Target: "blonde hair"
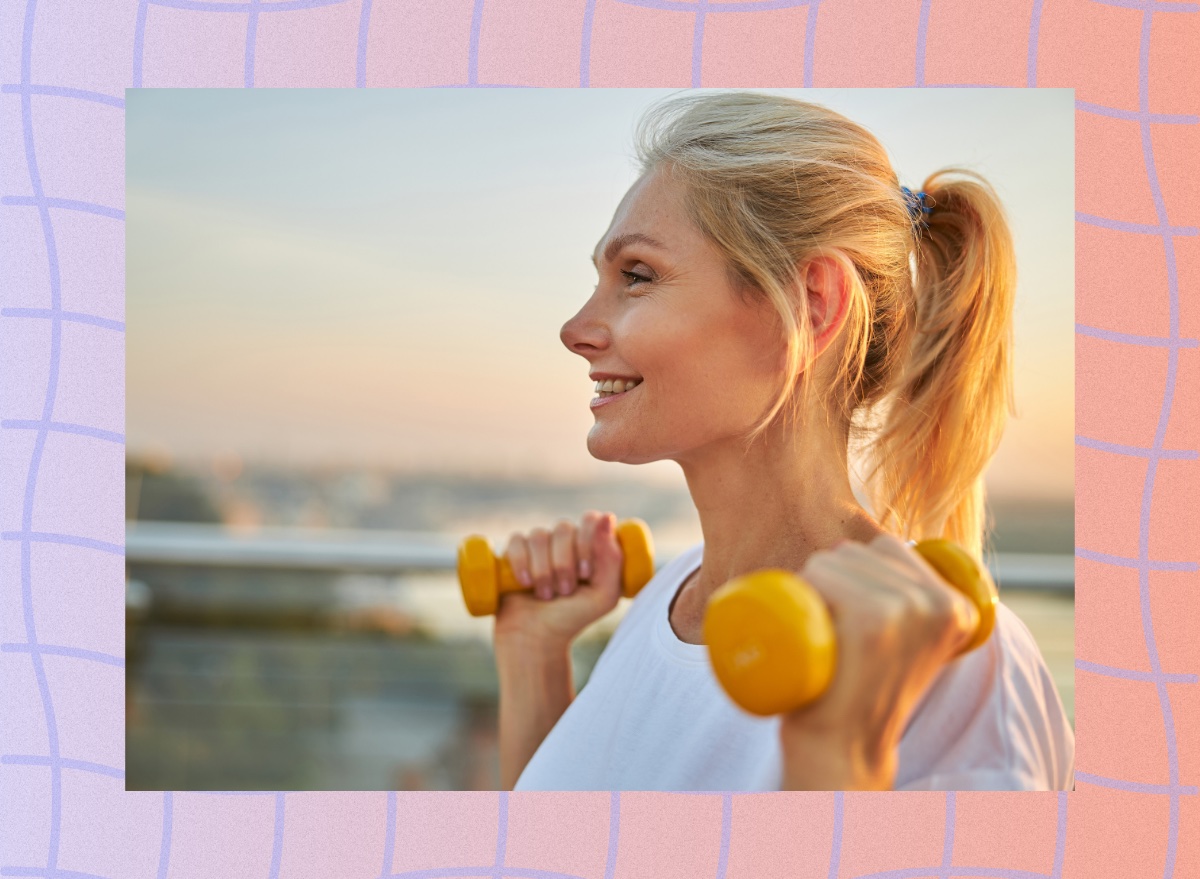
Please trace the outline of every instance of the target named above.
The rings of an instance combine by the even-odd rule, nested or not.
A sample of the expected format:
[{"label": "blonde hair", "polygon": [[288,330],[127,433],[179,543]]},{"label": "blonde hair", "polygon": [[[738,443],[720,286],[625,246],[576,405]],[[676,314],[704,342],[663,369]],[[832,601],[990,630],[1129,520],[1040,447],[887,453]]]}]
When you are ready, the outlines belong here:
[{"label": "blonde hair", "polygon": [[778,313],[787,350],[785,379],[773,404],[746,437],[748,447],[781,414],[793,428],[812,401],[813,331],[800,270],[814,257],[828,257],[842,266],[850,297],[832,386],[822,389],[826,415],[849,441],[863,442],[871,470],[863,482],[882,528],[909,538],[948,537],[980,557],[985,523],[983,472],[997,446],[1013,404],[1011,375],[1012,315],[1016,270],[1011,232],[999,197],[983,176],[964,168],[946,168],[928,176],[919,188],[926,192],[928,229],[916,226],[885,149],[866,128],[823,106],[778,95],[738,91],[674,95],[648,109],[635,128],[635,148],[642,175],[659,168],[681,187],[689,218],[726,259],[732,284],[742,297],[763,297]]}]

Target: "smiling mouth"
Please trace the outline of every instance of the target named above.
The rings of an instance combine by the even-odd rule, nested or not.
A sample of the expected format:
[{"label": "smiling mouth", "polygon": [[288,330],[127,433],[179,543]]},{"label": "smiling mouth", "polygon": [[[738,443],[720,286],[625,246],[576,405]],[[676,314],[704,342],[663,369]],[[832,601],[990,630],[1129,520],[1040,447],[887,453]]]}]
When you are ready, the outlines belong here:
[{"label": "smiling mouth", "polygon": [[621,392],[599,392],[599,394],[591,399],[590,404],[593,408],[625,396],[640,387],[641,381],[638,384]]}]

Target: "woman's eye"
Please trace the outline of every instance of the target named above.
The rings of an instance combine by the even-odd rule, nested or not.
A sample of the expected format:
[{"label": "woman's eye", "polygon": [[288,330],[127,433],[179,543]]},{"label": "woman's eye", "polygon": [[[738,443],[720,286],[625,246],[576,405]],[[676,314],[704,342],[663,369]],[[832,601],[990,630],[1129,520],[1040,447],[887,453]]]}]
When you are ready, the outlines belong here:
[{"label": "woman's eye", "polygon": [[638,282],[649,282],[651,279],[633,272],[621,270],[621,274],[630,280],[630,286],[632,286]]}]

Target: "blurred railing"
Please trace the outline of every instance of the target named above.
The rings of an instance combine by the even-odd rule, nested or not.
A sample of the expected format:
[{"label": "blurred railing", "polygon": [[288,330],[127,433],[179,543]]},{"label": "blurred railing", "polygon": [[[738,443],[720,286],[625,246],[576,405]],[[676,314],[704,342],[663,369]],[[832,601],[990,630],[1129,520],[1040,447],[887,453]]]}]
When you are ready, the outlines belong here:
[{"label": "blurred railing", "polygon": [[[491,620],[471,617],[464,609],[454,573],[459,536],[406,532],[265,529],[244,532],[213,525],[137,522],[126,527],[127,790],[494,789],[498,785],[497,685],[490,643]],[[1032,629],[1073,718],[1073,557],[1057,555],[1000,554],[989,562],[1004,599]],[[571,648],[576,685],[581,688],[628,604],[624,603],[582,635]],[[688,546],[656,545],[656,568],[667,564]]]},{"label": "blurred railing", "polygon": [[[243,533],[220,526],[149,522],[140,522],[126,527],[126,557],[128,562],[177,564],[222,567],[255,567],[309,570],[396,573],[415,571],[454,571],[458,538],[422,532],[389,532],[348,530],[262,529]],[[1000,588],[1074,592],[1074,556],[1058,554],[999,553],[987,563]],[[656,547],[656,569],[660,568],[687,547]]]}]

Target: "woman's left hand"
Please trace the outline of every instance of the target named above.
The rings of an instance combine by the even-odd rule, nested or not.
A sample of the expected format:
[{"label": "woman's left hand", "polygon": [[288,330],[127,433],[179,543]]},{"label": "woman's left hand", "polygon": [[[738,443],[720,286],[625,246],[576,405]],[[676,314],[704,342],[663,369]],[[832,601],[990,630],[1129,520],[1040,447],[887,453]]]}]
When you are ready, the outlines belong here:
[{"label": "woman's left hand", "polygon": [[815,703],[781,718],[785,790],[884,790],[893,788],[899,741],[911,712],[946,662],[954,658],[978,626],[979,612],[969,600],[942,579],[908,544],[891,534],[882,534],[868,545],[849,541],[811,555],[799,574],[822,595],[830,610],[837,637],[836,668],[828,689]]}]

